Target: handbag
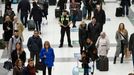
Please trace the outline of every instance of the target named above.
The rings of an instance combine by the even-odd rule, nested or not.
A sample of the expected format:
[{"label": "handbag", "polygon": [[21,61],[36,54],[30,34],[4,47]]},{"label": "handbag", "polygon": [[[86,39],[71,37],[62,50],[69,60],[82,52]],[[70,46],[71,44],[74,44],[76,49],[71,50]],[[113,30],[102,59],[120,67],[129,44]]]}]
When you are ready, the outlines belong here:
[{"label": "handbag", "polygon": [[130,58],[131,56],[131,54],[128,48],[125,50],[125,58]]},{"label": "handbag", "polygon": [[9,60],[8,60],[4,62],[3,68],[7,69],[9,72],[13,67],[12,62]]},{"label": "handbag", "polygon": [[43,70],[41,71],[45,70],[45,66],[42,62],[38,62],[35,67],[36,67],[37,70]]},{"label": "handbag", "polygon": [[119,32],[124,39],[123,41],[122,39],[122,43],[125,45],[129,44],[128,43],[127,39],[123,34]]}]

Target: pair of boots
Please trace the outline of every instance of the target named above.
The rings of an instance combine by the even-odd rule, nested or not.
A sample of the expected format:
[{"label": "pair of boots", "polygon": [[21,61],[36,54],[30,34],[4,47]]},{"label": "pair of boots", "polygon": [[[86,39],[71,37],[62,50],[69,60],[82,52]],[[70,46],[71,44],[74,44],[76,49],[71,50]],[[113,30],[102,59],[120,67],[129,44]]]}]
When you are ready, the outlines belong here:
[{"label": "pair of boots", "polygon": [[[116,64],[116,61],[117,57],[115,55],[113,64]],[[123,63],[123,57],[121,57],[121,59],[120,63]]]}]

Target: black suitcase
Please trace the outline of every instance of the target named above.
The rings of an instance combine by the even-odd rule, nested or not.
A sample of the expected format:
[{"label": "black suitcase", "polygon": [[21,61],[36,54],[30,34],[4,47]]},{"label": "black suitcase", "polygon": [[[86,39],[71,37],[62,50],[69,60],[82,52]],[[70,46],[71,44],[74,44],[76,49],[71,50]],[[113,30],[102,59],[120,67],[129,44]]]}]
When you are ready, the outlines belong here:
[{"label": "black suitcase", "polygon": [[56,8],[55,11],[55,18],[57,18],[61,16],[61,12],[59,8]]},{"label": "black suitcase", "polygon": [[58,0],[49,0],[49,5],[56,5],[57,1]]},{"label": "black suitcase", "polygon": [[109,69],[109,61],[107,57],[105,56],[101,56],[100,58],[99,56],[98,69],[101,71],[108,71]]},{"label": "black suitcase", "polygon": [[28,29],[29,31],[34,30],[35,30],[35,26],[36,26],[35,22],[33,20],[29,20],[27,23],[28,25]]},{"label": "black suitcase", "polygon": [[82,10],[78,10],[76,18],[77,21],[82,21]]},{"label": "black suitcase", "polygon": [[116,7],[116,12],[115,16],[118,17],[122,17],[123,15],[123,8],[122,7],[118,7],[117,9]]}]

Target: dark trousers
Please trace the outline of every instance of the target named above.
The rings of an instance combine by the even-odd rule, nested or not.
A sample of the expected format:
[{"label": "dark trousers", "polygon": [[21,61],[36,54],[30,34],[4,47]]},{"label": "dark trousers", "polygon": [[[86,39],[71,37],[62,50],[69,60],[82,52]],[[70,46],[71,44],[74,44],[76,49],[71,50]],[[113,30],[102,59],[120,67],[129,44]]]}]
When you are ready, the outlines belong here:
[{"label": "dark trousers", "polygon": [[77,26],[76,25],[76,15],[72,15],[71,17],[72,19],[73,27]]},{"label": "dark trousers", "polygon": [[36,59],[35,66],[39,61],[39,52],[30,52],[30,59],[31,57],[34,61],[34,57],[36,57]]},{"label": "dark trousers", "polygon": [[[85,42],[79,42],[80,46],[80,52],[82,55],[82,51],[85,50],[84,43]],[[84,49],[83,50],[83,48],[84,48]]]},{"label": "dark trousers", "polygon": [[122,41],[121,42],[121,52],[122,56],[121,59],[121,63],[123,63],[124,55],[124,49],[125,51],[124,46],[124,45]]},{"label": "dark trousers", "polygon": [[92,17],[91,16],[91,12],[92,10],[86,6],[83,6],[83,10],[82,8],[83,12],[82,10],[83,18],[87,18],[86,17],[88,13],[88,18]]},{"label": "dark trousers", "polygon": [[100,25],[100,34],[103,30],[103,23],[99,23]]},{"label": "dark trousers", "polygon": [[133,65],[133,69],[134,67],[134,52],[132,50],[132,55]]},{"label": "dark trousers", "polygon": [[66,32],[67,37],[68,41],[68,45],[71,45],[70,32],[70,28],[69,27],[65,28],[62,27],[61,30],[61,35],[60,46],[63,46],[64,39],[65,33]]},{"label": "dark trousers", "polygon": [[[124,55],[124,45],[121,40],[121,54],[122,54],[120,63],[123,63]],[[114,60],[114,65],[116,62],[117,57],[115,55]]]},{"label": "dark trousers", "polygon": [[41,24],[42,20],[37,20],[39,21],[35,20],[34,21],[36,25],[36,29],[37,31],[41,31]]},{"label": "dark trousers", "polygon": [[89,75],[89,70],[88,69],[90,68],[84,68],[84,75]]},{"label": "dark trousers", "polygon": [[123,8],[123,15],[129,15],[129,5],[124,5]]},{"label": "dark trousers", "polygon": [[[52,67],[47,67],[48,69],[48,75],[51,75],[52,71]],[[43,75],[46,75],[46,66],[45,66],[43,71]]]},{"label": "dark trousers", "polygon": [[21,16],[20,14],[21,18],[20,16],[21,21],[26,28],[27,26],[27,22],[28,14],[24,12],[21,12]]}]

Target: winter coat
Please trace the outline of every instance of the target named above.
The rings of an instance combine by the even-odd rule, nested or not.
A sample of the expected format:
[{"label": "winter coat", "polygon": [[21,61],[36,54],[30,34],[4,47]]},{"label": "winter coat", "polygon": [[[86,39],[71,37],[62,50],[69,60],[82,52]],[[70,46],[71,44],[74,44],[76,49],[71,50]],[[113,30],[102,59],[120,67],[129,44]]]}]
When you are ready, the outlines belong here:
[{"label": "winter coat", "polygon": [[98,55],[101,56],[107,56],[108,52],[108,51],[110,48],[110,43],[108,38],[106,36],[104,39],[100,37],[99,37],[96,43],[96,46],[98,51]]},{"label": "winter coat", "polygon": [[[122,38],[120,37],[122,36],[117,30],[115,38],[117,43],[115,56],[118,57],[121,51],[121,42]],[[127,39],[128,42],[128,32],[125,36]],[[123,46],[125,47],[125,51],[127,47],[128,49],[128,46]]]},{"label": "winter coat", "polygon": [[88,36],[87,35],[87,30],[83,28],[79,28],[79,43],[84,43],[86,40]]},{"label": "winter coat", "polygon": [[[43,64],[47,66],[48,67],[52,67],[54,65],[55,55],[53,49],[51,48],[48,49],[48,53],[45,48],[42,48],[40,54],[40,59],[42,60]],[[44,58],[44,54],[46,57],[47,58]]]},{"label": "winter coat", "polygon": [[34,37],[34,35],[28,39],[27,46],[30,52],[40,52],[40,51],[42,48],[42,39],[38,36],[39,37]]},{"label": "winter coat", "polygon": [[36,6],[32,8],[30,15],[30,20],[32,16],[34,20],[35,21],[42,21],[42,18],[43,16],[41,8],[38,6]]},{"label": "winter coat", "polygon": [[11,38],[13,34],[13,26],[12,22],[4,22],[3,25],[4,34],[3,35],[4,41],[9,41],[10,37]]},{"label": "winter coat", "polygon": [[94,44],[90,44],[86,43],[85,47],[87,54],[88,52],[88,57],[92,59],[92,61],[94,61],[98,58],[97,51],[97,50]]},{"label": "winter coat", "polygon": [[21,69],[17,66],[16,65],[13,69],[13,75],[23,75],[23,66]]},{"label": "winter coat", "polygon": [[132,34],[131,34],[129,42],[129,50],[132,51],[133,56],[134,54],[134,33]]},{"label": "winter coat", "polygon": [[31,8],[29,0],[21,0],[18,5],[17,11],[19,11],[17,12],[21,11],[21,13],[28,14],[29,13]]},{"label": "winter coat", "polygon": [[99,25],[101,25],[105,24],[106,20],[106,17],[105,12],[102,8],[99,12],[97,9],[94,11],[94,17],[96,18],[96,22],[99,23],[101,24]]},{"label": "winter coat", "polygon": [[12,61],[14,67],[15,65],[15,63],[17,59],[21,59],[21,61],[23,62],[23,66],[26,61],[26,55],[25,51],[21,51],[23,52],[19,54],[19,56],[18,58],[17,50],[15,50],[11,53],[11,57]]},{"label": "winter coat", "polygon": [[35,67],[30,67],[28,64],[27,67],[25,67],[23,71],[23,75],[36,75],[35,69],[36,71]]},{"label": "winter coat", "polygon": [[97,40],[99,36],[101,31],[100,32],[100,27],[98,23],[94,24],[96,25],[94,27],[92,23],[89,23],[88,26],[88,37],[92,39],[91,40],[94,42],[92,43],[96,43]]}]

